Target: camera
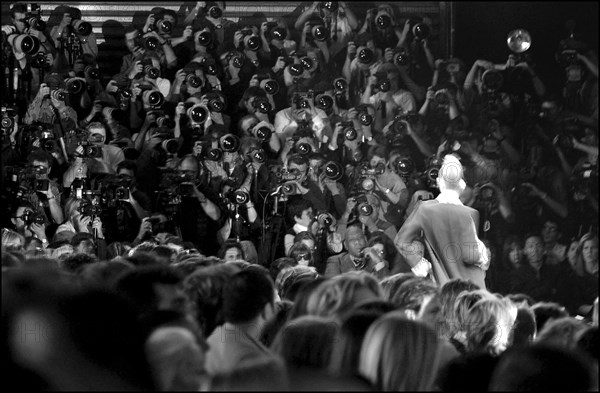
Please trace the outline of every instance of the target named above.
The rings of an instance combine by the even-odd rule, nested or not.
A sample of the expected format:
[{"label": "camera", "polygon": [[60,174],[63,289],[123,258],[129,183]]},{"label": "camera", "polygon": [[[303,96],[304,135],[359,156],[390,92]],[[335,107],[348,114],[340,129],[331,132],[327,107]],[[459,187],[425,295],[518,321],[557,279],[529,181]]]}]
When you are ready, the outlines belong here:
[{"label": "camera", "polygon": [[259,112],[264,114],[269,113],[272,109],[271,103],[269,101],[266,97],[262,97],[258,96],[253,100],[252,104],[253,108],[257,109]]},{"label": "camera", "polygon": [[203,79],[197,75],[192,73],[186,75],[186,81],[187,85],[194,88],[198,88],[203,86]]},{"label": "camera", "polygon": [[410,30],[413,35],[415,40],[421,41],[427,39],[431,32],[429,26],[423,23],[423,17],[412,17],[409,22],[410,26]]},{"label": "camera", "polygon": [[374,191],[373,190],[375,187],[375,180],[377,176],[385,172],[385,165],[382,163],[377,164],[375,168],[371,168],[368,163],[362,162],[358,167],[358,176],[357,180],[359,188],[360,189],[366,192]]},{"label": "camera", "polygon": [[212,161],[218,161],[222,158],[223,154],[222,150],[218,148],[211,148],[210,143],[201,141],[195,141],[196,146],[201,146],[202,148],[200,155],[199,154],[200,158],[205,159]]},{"label": "camera", "polygon": [[287,37],[287,31],[286,29],[282,27],[278,27],[278,26],[277,22],[268,22],[267,25],[267,29],[268,29],[265,35],[268,39],[272,40],[274,39],[282,41]]},{"label": "camera", "polygon": [[307,99],[307,94],[305,93],[293,93],[293,98],[292,100],[296,107],[296,109],[306,109],[310,108],[310,104]]},{"label": "camera", "polygon": [[21,218],[25,223],[26,226],[30,226],[30,225],[35,223],[36,224],[41,225],[45,224],[45,219],[43,215],[41,213],[30,210],[26,210],[21,217]]},{"label": "camera", "polygon": [[71,77],[73,78],[67,78],[65,81],[66,87],[66,91],[70,94],[76,95],[81,94],[82,94],[87,87],[87,84],[84,79],[76,77]]},{"label": "camera", "polygon": [[81,157],[86,158],[101,158],[102,156],[102,148],[90,142],[85,141],[80,143],[80,146],[82,146],[84,150],[82,155],[81,156]]},{"label": "camera", "polygon": [[355,208],[355,213],[362,216],[369,216],[374,213],[372,212],[374,211],[373,206],[369,204],[366,195],[363,194],[353,199],[355,200],[357,204]]},{"label": "camera", "polygon": [[441,89],[440,89],[434,92],[434,102],[440,107],[446,107],[449,105],[450,101],[447,90]]},{"label": "camera", "polygon": [[144,103],[148,106],[155,108],[161,107],[163,104],[165,99],[161,92],[157,90],[145,90],[142,94],[142,98]]},{"label": "camera", "polygon": [[263,163],[267,160],[266,159],[265,153],[263,149],[258,149],[251,152],[250,156],[253,162],[258,163]]},{"label": "camera", "polygon": [[201,46],[205,46],[206,47],[210,46],[213,42],[214,41],[212,32],[208,31],[202,31],[198,36],[198,42]]},{"label": "camera", "polygon": [[336,224],[336,220],[330,213],[326,212],[321,212],[316,215],[316,220],[322,228],[323,227],[330,228],[330,227],[335,225]]},{"label": "camera", "polygon": [[359,51],[358,55],[358,59],[359,63],[366,65],[368,65],[372,64],[375,60],[375,55],[373,51],[368,48],[364,48]]},{"label": "camera", "polygon": [[205,13],[207,13],[211,18],[216,19],[220,18],[221,17],[223,13],[222,9],[218,6],[216,2],[207,2],[207,3],[204,9]]},{"label": "camera", "polygon": [[208,109],[213,112],[220,113],[224,110],[224,104],[218,96],[216,97],[210,98],[207,105]]},{"label": "camera", "polygon": [[[304,68],[302,64],[300,63],[296,64],[291,64],[288,66],[289,68],[290,75],[297,78],[298,77],[299,77],[303,74],[304,70]],[[295,83],[297,83],[297,81],[298,80],[294,79]],[[311,62],[313,61],[311,60],[310,60]]]},{"label": "camera", "polygon": [[387,74],[384,72],[377,72],[373,75],[377,78],[377,80],[374,85],[370,86],[374,90],[378,90],[382,92],[387,92],[390,90],[391,86],[389,79],[387,78]]},{"label": "camera", "polygon": [[392,20],[389,14],[385,11],[378,11],[380,12],[376,15],[375,20],[376,26],[380,29],[385,29],[391,26],[392,22]]},{"label": "camera", "polygon": [[0,110],[0,114],[1,118],[0,121],[3,137],[6,133],[7,137],[13,130],[14,126],[16,123],[17,110],[12,107],[2,106]]},{"label": "camera", "polygon": [[163,140],[161,144],[161,148],[166,152],[171,155],[175,155],[179,149],[179,143],[177,139],[165,139],[167,140]]},{"label": "camera", "polygon": [[415,113],[409,113],[407,114],[402,114],[396,115],[393,122],[389,128],[389,130],[385,136],[387,141],[389,145],[394,146],[402,145],[408,135],[408,131],[406,121],[411,127],[419,121],[419,115]]},{"label": "camera", "polygon": [[263,127],[255,128],[253,131],[255,137],[264,142],[270,140],[270,139],[272,135],[272,129],[266,126],[261,126]]},{"label": "camera", "polygon": [[42,51],[40,51],[35,55],[31,57],[31,67],[37,68],[40,69],[48,69],[52,66],[51,65],[48,61],[47,56],[46,58],[46,53]]},{"label": "camera", "polygon": [[155,50],[161,46],[160,43],[159,39],[154,36],[147,36],[142,39],[142,44],[145,49],[148,50],[154,51]]},{"label": "camera", "polygon": [[321,9],[322,8],[323,8],[331,12],[334,12],[338,10],[339,6],[338,2],[337,1],[333,1],[331,2],[320,2]]},{"label": "camera", "polygon": [[22,52],[26,54],[33,54],[39,51],[40,47],[40,41],[36,37],[26,34],[13,34],[8,37],[8,43],[18,52]]},{"label": "camera", "polygon": [[334,92],[336,96],[344,94],[348,89],[348,82],[343,78],[339,78],[335,79],[333,84],[334,88]]},{"label": "camera", "polygon": [[321,24],[315,24],[317,25],[312,25],[311,28],[310,32],[306,35],[307,40],[313,39],[321,42],[325,41],[329,39],[329,32],[325,25]]},{"label": "camera", "polygon": [[392,166],[393,169],[399,176],[404,177],[410,176],[415,170],[415,165],[413,161],[410,157],[405,157],[399,156],[393,161]]},{"label": "camera", "polygon": [[395,51],[393,59],[394,59],[394,63],[398,65],[399,66],[406,66],[410,64],[411,58],[409,54],[406,50],[405,48],[401,48]]},{"label": "camera", "polygon": [[367,107],[363,106],[358,106],[357,109],[359,111],[358,118],[360,123],[364,126],[370,126],[373,122],[373,116],[369,114]]},{"label": "camera", "polygon": [[349,141],[352,141],[356,139],[358,135],[358,133],[356,130],[352,121],[345,121],[341,123],[341,124],[343,128],[343,134],[345,139]]},{"label": "camera", "polygon": [[242,34],[244,34],[242,41],[241,49],[248,49],[252,51],[257,51],[262,47],[262,42],[259,36],[253,33],[251,29],[246,28],[241,30]]},{"label": "camera", "polygon": [[268,95],[276,95],[279,91],[280,87],[278,82],[274,79],[271,78],[270,75],[266,74],[259,74],[258,76],[259,84],[260,88],[264,90]]},{"label": "camera", "polygon": [[231,60],[232,64],[235,68],[242,68],[245,62],[245,56],[241,54],[236,52],[235,54],[229,56],[228,61]]},{"label": "camera", "polygon": [[224,152],[236,152],[239,150],[240,146],[240,141],[238,137],[236,135],[232,134],[227,134],[225,135],[219,139],[219,144],[221,148]]},{"label": "camera", "polygon": [[571,65],[577,64],[579,60],[578,59],[578,53],[576,50],[572,49],[564,49],[566,50],[563,50],[557,55],[557,59],[560,65],[564,67]]},{"label": "camera", "polygon": [[243,205],[249,202],[250,200],[250,195],[246,192],[241,190],[237,190],[232,193],[230,193],[230,198],[232,202],[238,205]]},{"label": "camera", "polygon": [[295,145],[293,151],[298,154],[302,155],[306,155],[312,152],[312,148],[310,144],[305,142],[302,142]]},{"label": "camera", "polygon": [[75,33],[81,36],[89,36],[92,32],[93,31],[92,26],[89,22],[86,22],[79,19],[74,19],[71,21],[71,25],[73,28]]},{"label": "camera", "polygon": [[274,173],[279,182],[282,183],[290,181],[296,181],[301,179],[303,175],[302,173],[301,173],[297,170],[291,170],[291,171],[286,168],[282,168]]},{"label": "camera", "polygon": [[338,181],[343,177],[344,173],[344,169],[341,164],[335,161],[328,161],[321,170],[324,172],[326,178],[327,178],[331,180]]},{"label": "camera", "polygon": [[163,19],[157,19],[153,25],[149,26],[148,31],[155,31],[160,35],[170,34],[172,30],[173,26],[171,22]]},{"label": "camera", "polygon": [[79,206],[77,210],[81,215],[86,216],[98,216],[102,213],[102,209],[100,205],[98,203],[94,203],[92,200],[88,199],[82,199]]},{"label": "camera", "polygon": [[[208,109],[200,104],[196,104],[191,106],[187,109],[187,115],[192,122],[199,124],[204,124],[208,118],[209,114]],[[187,103],[186,103],[186,105],[192,105]]]},{"label": "camera", "polygon": [[324,93],[322,94],[318,94],[315,99],[315,105],[316,107],[325,111],[328,111],[332,109],[334,104],[334,99],[330,96]]}]

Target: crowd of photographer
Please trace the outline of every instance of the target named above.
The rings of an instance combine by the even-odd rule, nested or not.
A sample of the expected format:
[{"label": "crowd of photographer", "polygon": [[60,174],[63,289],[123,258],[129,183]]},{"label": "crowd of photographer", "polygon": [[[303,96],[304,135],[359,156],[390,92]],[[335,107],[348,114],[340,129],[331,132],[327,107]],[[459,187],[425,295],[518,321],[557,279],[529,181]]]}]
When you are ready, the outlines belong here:
[{"label": "crowd of photographer", "polygon": [[[135,304],[156,386],[166,390],[203,386],[207,371],[213,388],[234,389],[236,379],[265,388],[252,374],[278,374],[281,366],[275,358],[231,369],[245,354],[278,354],[285,360],[290,380],[268,382],[300,389],[306,376],[316,377],[316,369],[328,369],[337,388],[345,388],[339,376],[351,377],[351,387],[386,389],[451,389],[479,360],[468,356],[486,351],[495,359],[518,338],[482,339],[489,332],[475,331],[477,312],[511,328],[514,323],[547,314],[574,323],[576,314],[589,322],[598,292],[598,69],[596,53],[572,35],[559,43],[555,60],[564,68],[564,90],[548,92],[527,50],[531,41],[523,29],[509,34],[510,55],[504,65],[477,59],[470,68],[458,58],[442,59],[433,51],[430,19],[402,17],[394,5],[381,4],[362,15],[345,2],[314,2],[289,26],[283,17],[228,21],[224,2],[198,2],[185,16],[156,6],[142,25],[126,25],[120,71],[105,78],[98,64],[98,44],[91,25],[77,8],[67,7],[58,24],[48,27],[36,5],[16,3],[11,8],[11,24],[2,26],[3,63],[6,67],[2,87],[2,201],[7,210],[2,235],[4,276],[16,296],[20,279],[35,285],[30,304],[46,304],[46,284],[34,273],[21,273],[19,267],[53,261],[57,303],[51,311],[71,315],[83,307],[70,301],[109,302],[119,315],[128,311],[108,294],[80,291],[84,283],[116,289]],[[417,204],[439,195],[437,178],[444,155],[460,156],[467,187],[460,200],[480,213],[479,232],[491,260],[486,280],[487,293],[464,283],[439,287],[405,261],[392,241]],[[387,347],[402,342],[378,343],[376,329],[413,333],[428,351],[405,377],[381,381],[381,375],[405,375],[390,368],[412,352],[385,359]],[[139,363],[125,367],[121,377],[100,386],[151,387]],[[254,347],[229,348],[219,338],[218,326],[251,337]],[[186,356],[207,366],[192,370],[159,370],[169,356]],[[437,298],[447,322],[459,321],[441,332],[427,305]],[[63,383],[50,377],[67,371],[25,363],[50,385]],[[140,355],[133,342],[124,342],[122,365]],[[509,376],[517,357],[499,363],[496,373]],[[133,333],[134,322],[123,316],[124,338]],[[268,324],[262,336],[254,335],[248,324]],[[106,326],[104,308],[88,318]],[[426,257],[424,240],[414,241],[414,252]],[[11,314],[12,322],[28,307],[18,302]],[[428,337],[431,325],[449,349]],[[568,351],[586,343],[571,336]],[[62,387],[85,386],[70,376]],[[531,348],[530,359],[545,356]],[[496,388],[511,389],[499,378]],[[389,311],[403,309],[403,319]],[[169,344],[180,352],[168,355]],[[310,356],[309,348],[324,347]]]}]

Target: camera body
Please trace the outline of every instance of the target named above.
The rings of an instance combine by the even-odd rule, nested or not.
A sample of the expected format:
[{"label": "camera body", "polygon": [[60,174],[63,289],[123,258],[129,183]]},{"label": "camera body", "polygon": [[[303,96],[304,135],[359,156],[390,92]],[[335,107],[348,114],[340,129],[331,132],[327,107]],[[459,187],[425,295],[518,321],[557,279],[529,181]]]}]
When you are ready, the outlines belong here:
[{"label": "camera body", "polygon": [[354,198],[356,202],[356,206],[354,210],[355,215],[366,216],[370,216],[374,211],[373,205],[369,204],[366,194],[361,194]]},{"label": "camera body", "polygon": [[378,79],[374,85],[371,85],[371,89],[376,92],[376,91],[387,92],[390,90],[391,86],[389,79],[387,77],[387,73],[383,72],[377,72],[373,75]]},{"label": "camera body", "polygon": [[80,156],[83,158],[102,158],[102,147],[97,145],[94,143],[88,141],[84,141],[79,144],[79,145],[83,147],[84,150],[82,155]]},{"label": "camera body", "polygon": [[44,225],[45,221],[44,215],[38,212],[30,210],[26,210],[22,216],[22,220],[24,221],[26,226],[29,226],[34,223],[40,225]]},{"label": "camera body", "polygon": [[379,163],[375,168],[371,168],[367,162],[363,162],[358,165],[357,169],[356,184],[354,188],[362,192],[372,192],[375,187],[375,181],[377,177],[385,172],[385,166],[383,163]]}]

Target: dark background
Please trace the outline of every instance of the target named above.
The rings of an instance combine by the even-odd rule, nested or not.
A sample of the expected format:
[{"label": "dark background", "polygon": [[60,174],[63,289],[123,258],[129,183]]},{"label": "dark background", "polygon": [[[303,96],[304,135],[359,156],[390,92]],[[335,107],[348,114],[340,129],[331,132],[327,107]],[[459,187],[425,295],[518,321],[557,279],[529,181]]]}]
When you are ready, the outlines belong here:
[{"label": "dark background", "polygon": [[533,57],[538,73],[549,90],[558,91],[564,82],[564,72],[554,60],[554,54],[560,41],[569,36],[565,24],[566,20],[573,19],[576,23],[576,36],[588,44],[598,55],[598,2],[453,2],[455,13],[455,56],[463,59],[469,68],[476,59],[484,59],[497,63],[505,63],[510,51],[505,43],[509,32],[518,28],[523,28],[529,31],[532,37],[532,45],[529,51]]}]

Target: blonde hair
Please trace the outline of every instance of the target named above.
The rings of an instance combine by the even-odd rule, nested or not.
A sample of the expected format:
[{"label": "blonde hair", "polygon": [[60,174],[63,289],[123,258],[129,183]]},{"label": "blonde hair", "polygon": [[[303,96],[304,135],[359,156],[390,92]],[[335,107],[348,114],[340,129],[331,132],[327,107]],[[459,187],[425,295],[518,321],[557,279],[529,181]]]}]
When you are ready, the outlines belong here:
[{"label": "blonde hair", "polygon": [[423,322],[407,319],[401,312],[392,312],[381,317],[370,326],[363,341],[360,353],[358,370],[361,375],[371,382],[375,390],[394,391],[409,391],[413,390],[422,391],[431,390],[438,371],[441,347],[435,332]]},{"label": "blonde hair", "polygon": [[25,237],[15,231],[11,229],[6,228],[2,228],[2,248],[6,251],[13,251],[22,250],[25,242]]},{"label": "blonde hair", "polygon": [[[583,257],[583,248],[585,243],[591,241],[596,243],[596,246],[598,246],[598,236],[592,232],[588,232],[580,238],[576,253],[576,261],[575,265],[585,274],[594,274],[595,272],[588,271],[587,265]],[[595,261],[596,267],[597,271],[598,260]]]},{"label": "blonde hair", "polygon": [[468,311],[463,323],[464,330],[466,334],[467,350],[471,352],[486,352],[494,356],[498,356],[505,350],[508,345],[508,340],[517,316],[517,307],[507,298],[486,297],[477,301]]},{"label": "blonde hair", "polygon": [[358,304],[360,300],[369,300],[367,299],[356,299],[356,295],[360,289],[366,289],[371,291],[376,298],[383,299],[383,293],[378,281],[373,275],[362,271],[357,271],[353,272],[348,272],[334,277],[325,282],[316,289],[309,297],[307,304],[307,308],[308,314],[326,317],[331,317],[340,318],[345,313]]}]

